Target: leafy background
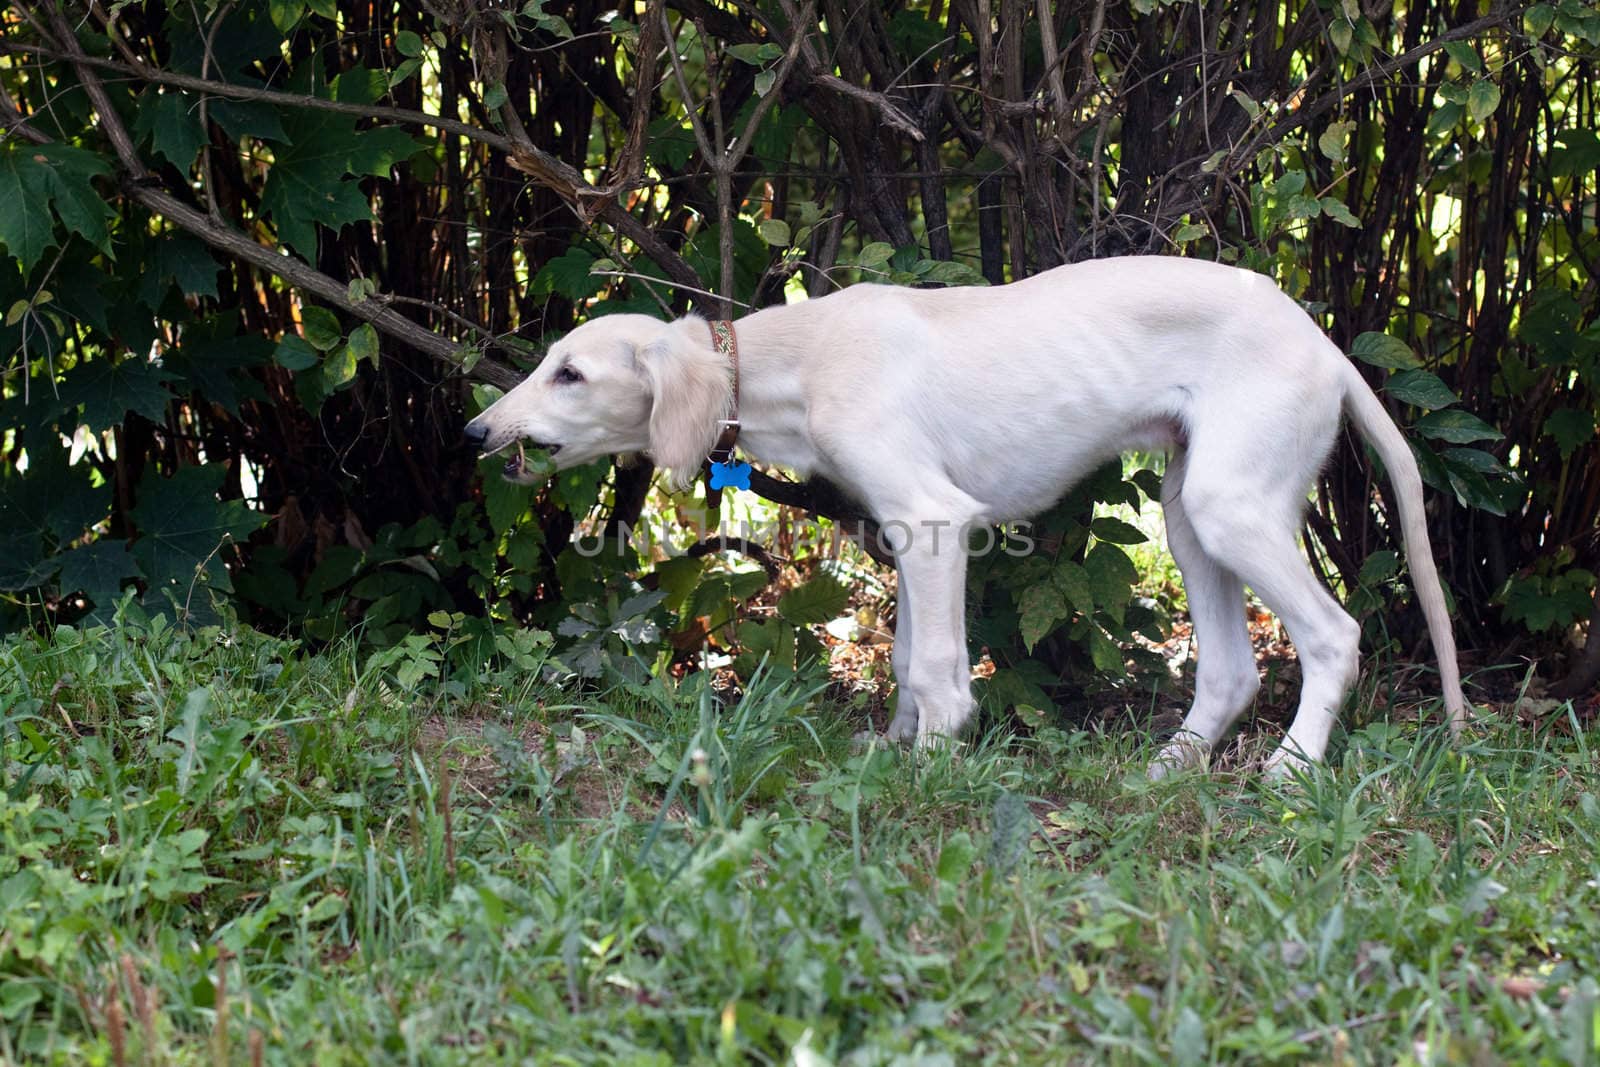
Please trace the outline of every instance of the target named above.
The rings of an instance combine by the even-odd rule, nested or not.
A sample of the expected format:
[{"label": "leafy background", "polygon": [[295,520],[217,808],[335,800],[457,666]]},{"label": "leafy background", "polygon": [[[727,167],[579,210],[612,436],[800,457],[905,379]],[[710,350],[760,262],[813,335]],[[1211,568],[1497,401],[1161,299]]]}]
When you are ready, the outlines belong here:
[{"label": "leafy background", "polygon": [[[0,626],[112,620],[120,602],[201,622],[220,612],[321,642],[351,633],[380,650],[445,619],[466,663],[506,624],[554,630],[567,670],[640,674],[713,648],[746,673],[762,652],[790,665],[818,653],[811,627],[844,612],[850,588],[891,592],[886,572],[860,553],[778,543],[752,560],[708,539],[699,499],[652,494],[648,464],[567,471],[530,495],[456,447],[460,424],[535,361],[546,338],[608,311],[732,313],[864,280],[909,285],[994,284],[1093,255],[1155,252],[1222,259],[1270,274],[1317,314],[1407,425],[1432,492],[1432,525],[1461,640],[1487,658],[1547,657],[1559,691],[1578,692],[1600,678],[1600,642],[1568,648],[1585,619],[1594,633],[1599,486],[1595,61],[1600,15],[1577,0],[1521,5],[1055,3],[899,3],[532,0],[519,8],[469,0],[442,6],[246,0],[234,3],[12,4],[0,40],[0,301],[5,369],[0,427]],[[972,571],[973,639],[996,663],[985,702],[1046,708],[1137,660],[1134,632],[1160,637],[1162,607],[1135,595],[1136,511],[1158,490],[1159,456],[1103,472],[1040,521],[1040,552],[1021,560],[996,549]],[[1342,448],[1318,485],[1305,530],[1318,567],[1367,619],[1373,640],[1409,648],[1423,631],[1398,568],[1386,484],[1357,449]],[[573,531],[612,532],[642,516],[664,517],[698,553],[574,553]],[[758,481],[785,518],[819,513],[842,532],[871,532],[848,500],[776,475]]]}]

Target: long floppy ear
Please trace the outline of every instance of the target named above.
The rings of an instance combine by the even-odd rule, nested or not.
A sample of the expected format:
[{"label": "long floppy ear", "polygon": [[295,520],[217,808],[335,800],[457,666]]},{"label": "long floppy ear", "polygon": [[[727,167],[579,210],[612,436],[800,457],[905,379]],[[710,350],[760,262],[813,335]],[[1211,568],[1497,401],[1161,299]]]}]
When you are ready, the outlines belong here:
[{"label": "long floppy ear", "polygon": [[681,489],[691,484],[720,433],[720,421],[728,416],[732,397],[732,365],[713,349],[710,335],[702,320],[693,317],[670,325],[637,351],[637,362],[650,387],[652,402],[649,427],[650,453],[657,466],[671,470],[674,487]]}]

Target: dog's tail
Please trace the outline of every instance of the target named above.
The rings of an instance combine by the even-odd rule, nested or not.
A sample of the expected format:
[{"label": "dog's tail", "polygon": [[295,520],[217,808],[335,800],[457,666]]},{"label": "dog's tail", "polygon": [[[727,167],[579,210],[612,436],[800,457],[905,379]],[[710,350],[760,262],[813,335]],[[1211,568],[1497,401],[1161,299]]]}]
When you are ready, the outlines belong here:
[{"label": "dog's tail", "polygon": [[1459,734],[1466,712],[1451,622],[1433,558],[1424,510],[1423,482],[1407,441],[1382,404],[1352,363],[1341,352],[1338,357],[1345,373],[1343,408],[1350,420],[1377,453],[1389,475],[1397,500],[1402,538],[1416,595],[1422,607],[1433,645],[1452,734]]}]

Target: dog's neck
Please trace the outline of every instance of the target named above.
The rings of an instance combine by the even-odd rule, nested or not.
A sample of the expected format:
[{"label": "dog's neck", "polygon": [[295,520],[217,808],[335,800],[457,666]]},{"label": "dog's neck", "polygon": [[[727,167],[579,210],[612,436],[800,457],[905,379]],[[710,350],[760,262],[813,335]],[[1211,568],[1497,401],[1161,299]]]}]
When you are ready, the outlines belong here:
[{"label": "dog's neck", "polygon": [[803,367],[812,348],[809,337],[812,330],[801,304],[770,307],[735,321],[739,355],[739,390],[738,405],[741,427],[738,440],[740,450],[761,461],[787,467],[804,476],[818,470],[823,460],[809,433]]}]

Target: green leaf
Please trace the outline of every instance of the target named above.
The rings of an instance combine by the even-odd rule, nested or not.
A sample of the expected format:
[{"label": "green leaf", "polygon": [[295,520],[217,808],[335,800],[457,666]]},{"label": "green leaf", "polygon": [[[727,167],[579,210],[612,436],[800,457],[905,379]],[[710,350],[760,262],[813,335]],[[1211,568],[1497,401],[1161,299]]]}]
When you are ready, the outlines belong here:
[{"label": "green leaf", "polygon": [[39,534],[33,530],[0,527],[0,591],[19,592],[35,589],[49,581],[60,569],[60,556],[46,557]]},{"label": "green leaf", "polygon": [[501,475],[503,459],[499,457],[488,457],[479,462],[485,502],[485,511],[490,523],[490,527],[497,536],[502,536],[516,525],[528,511],[533,497],[530,487],[506,480]]},{"label": "green leaf", "polygon": [[1102,541],[1120,545],[1140,544],[1149,540],[1148,536],[1137,527],[1115,517],[1103,516],[1094,519],[1091,524],[1091,531],[1096,538]]},{"label": "green leaf", "polygon": [[268,12],[273,25],[281,32],[287,34],[300,20],[304,14],[305,8],[304,0],[268,0]]},{"label": "green leaf", "polygon": [[410,30],[401,30],[396,34],[395,43],[397,51],[402,55],[408,57],[415,57],[420,55],[423,45],[421,37],[415,32]]},{"label": "green leaf", "polygon": [[357,360],[351,346],[347,344],[341,346],[327,357],[322,366],[322,381],[325,392],[330,394],[350,383],[357,373]]},{"label": "green leaf", "polygon": [[951,261],[935,261],[922,277],[924,281],[956,286],[985,286],[989,284],[981,272],[967,263],[951,260]]},{"label": "green leaf", "polygon": [[320,358],[318,352],[300,336],[295,334],[285,334],[279,342],[274,352],[274,361],[280,366],[292,371],[300,371],[316,365]]},{"label": "green leaf", "polygon": [[894,254],[894,248],[886,242],[872,242],[864,247],[856,259],[856,266],[864,268],[874,268],[888,262]]},{"label": "green leaf", "polygon": [[1347,158],[1349,137],[1357,124],[1352,120],[1344,120],[1331,123],[1318,138],[1318,148],[1325,157],[1336,162],[1342,162]]},{"label": "green leaf", "polygon": [[1428,137],[1437,137],[1454,128],[1461,119],[1463,112],[1462,104],[1450,101],[1443,104],[1430,115],[1426,130]]},{"label": "green leaf", "polygon": [[263,102],[234,100],[214,97],[208,103],[208,115],[236,142],[246,136],[287,143],[289,139],[275,106]]},{"label": "green leaf", "polygon": [[1072,616],[1072,608],[1060,591],[1052,584],[1047,582],[1031,586],[1024,591],[1019,604],[1020,612],[1020,635],[1027,650],[1031,653],[1038,641]]},{"label": "green leaf", "polygon": [[1600,168],[1600,130],[1588,129],[1574,129],[1555,134],[1555,145],[1548,154],[1550,174],[1556,177],[1585,177]]},{"label": "green leaf", "polygon": [[1538,289],[1531,293],[1522,310],[1518,331],[1519,339],[1533,346],[1538,354],[1540,363],[1547,366],[1579,366],[1600,351],[1595,338],[1582,332],[1584,313],[1579,301],[1565,289],[1551,286]]},{"label": "green leaf", "polygon": [[1073,561],[1064,559],[1057,562],[1052,575],[1055,584],[1064,594],[1073,607],[1084,614],[1088,614],[1094,610],[1094,598],[1093,585],[1085,568]]},{"label": "green leaf", "polygon": [[1360,228],[1361,223],[1358,217],[1353,214],[1344,202],[1334,197],[1323,197],[1320,202],[1323,214],[1341,224],[1351,228]]},{"label": "green leaf", "polygon": [[203,573],[217,590],[231,591],[231,583],[219,549],[227,540],[240,541],[266,522],[266,515],[252,511],[240,500],[220,501],[217,496],[226,472],[221,464],[181,468],[170,478],[161,478],[150,465],[138,487],[136,503],[129,513],[139,534],[131,550],[154,591],[165,588],[175,592],[179,605],[185,603],[195,581]]},{"label": "green leaf", "polygon": [[1354,358],[1373,366],[1402,370],[1420,367],[1420,363],[1410,347],[1398,339],[1383,333],[1365,332],[1358,336],[1352,346],[1350,355]]},{"label": "green leaf", "polygon": [[369,323],[364,323],[351,332],[348,344],[348,348],[354,360],[358,362],[365,360],[375,369],[379,367],[379,339],[376,329]]},{"label": "green leaf", "polygon": [[726,622],[730,616],[731,602],[744,602],[766,587],[767,581],[765,571],[758,570],[729,572],[714,572],[707,574],[691,595],[688,610],[691,617],[709,616],[714,624]]},{"label": "green leaf", "polygon": [[730,45],[726,50],[728,54],[746,64],[760,66],[773,59],[777,58],[783,54],[782,49],[770,42]]},{"label": "green leaf", "polygon": [[350,173],[389,179],[392,168],[424,148],[426,144],[415,139],[404,129],[392,126],[375,128],[359,132],[352,145],[347,164]]},{"label": "green leaf", "polygon": [[781,596],[777,604],[777,613],[784,619],[798,626],[826,623],[837,617],[846,609],[851,589],[830,575],[822,573]]},{"label": "green leaf", "polygon": [[1448,465],[1453,465],[1485,475],[1496,476],[1505,476],[1509,473],[1497,457],[1483,449],[1469,448],[1449,448],[1442,451],[1442,457]]},{"label": "green leaf", "polygon": [[575,35],[570,25],[564,17],[557,14],[542,14],[536,17],[536,22],[541,29],[562,40],[571,40]]},{"label": "green leaf", "polygon": [[1579,448],[1593,441],[1596,428],[1596,420],[1593,411],[1568,408],[1554,410],[1545,420],[1542,432],[1556,441],[1563,460],[1567,459]]},{"label": "green leaf", "polygon": [[789,225],[782,219],[769,218],[761,221],[758,227],[758,231],[765,242],[769,245],[776,247],[787,247],[791,242],[791,235]]},{"label": "green leaf", "polygon": [[1182,244],[1205,237],[1209,232],[1208,227],[1202,223],[1190,222],[1180,226],[1173,232],[1172,239],[1177,243]]},{"label": "green leaf", "polygon": [[1500,440],[1503,436],[1499,431],[1471,413],[1461,410],[1444,410],[1430,412],[1416,421],[1413,428],[1423,436],[1456,444],[1466,444],[1484,440]]},{"label": "green leaf", "polygon": [[1307,219],[1314,218],[1322,213],[1322,202],[1315,197],[1303,194],[1298,194],[1288,198],[1284,203],[1283,208],[1284,217],[1291,219]]},{"label": "green leaf", "polygon": [[1161,497],[1163,478],[1153,470],[1148,468],[1142,468],[1130,474],[1129,478],[1150,500],[1159,502]]},{"label": "green leaf", "polygon": [[605,278],[590,273],[596,261],[591,253],[577,246],[570,248],[559,256],[546,262],[534,277],[529,291],[536,296],[556,294],[576,302],[595,296],[604,288]]},{"label": "green leaf", "polygon": [[67,448],[50,445],[30,449],[28,471],[0,480],[0,526],[47,535],[62,544],[79,539],[89,528],[106,519],[111,503],[110,485],[94,485],[89,462],[70,463]]},{"label": "green leaf", "polygon": [[149,308],[157,309],[165,297],[169,285],[175,282],[186,295],[218,297],[217,277],[220,267],[205,244],[191,235],[179,233],[152,242],[147,248],[145,271],[138,290],[140,300]]},{"label": "green leaf", "polygon": [[266,400],[266,394],[257,378],[247,372],[270,361],[274,346],[263,337],[240,329],[238,312],[230,310],[184,326],[177,349],[168,349],[163,366],[175,373],[183,384],[176,391],[199,396],[241,418],[240,399]]},{"label": "green leaf", "polygon": [[1543,37],[1553,23],[1555,15],[1552,5],[1548,3],[1538,3],[1527,8],[1523,14],[1523,25],[1526,32],[1530,37],[1537,39]]},{"label": "green leaf", "polygon": [[1348,54],[1353,41],[1354,29],[1349,21],[1339,18],[1334,18],[1329,27],[1329,37],[1337,51],[1342,55]]},{"label": "green leaf", "polygon": [[109,254],[112,250],[106,221],[116,217],[116,213],[89,181],[93,177],[108,174],[110,169],[98,155],[67,145],[43,145],[37,149],[34,159],[43,158],[47,184],[55,212],[69,231],[77,234]]},{"label": "green leaf", "polygon": [[936,864],[936,876],[940,882],[953,886],[958,885],[971,869],[978,851],[970,835],[965,831],[957,831],[944,840]]},{"label": "green leaf", "polygon": [[1092,662],[1098,670],[1107,673],[1121,675],[1125,670],[1124,656],[1121,649],[1099,624],[1091,624],[1088,635]]},{"label": "green leaf", "polygon": [[419,58],[413,58],[402,61],[389,75],[389,85],[391,89],[402,84],[419,70],[423,61]]},{"label": "green leaf", "polygon": [[24,275],[30,274],[46,249],[56,245],[49,209],[52,198],[48,173],[42,163],[46,157],[29,147],[14,142],[0,153],[0,244],[4,244],[9,254],[20,261]]},{"label": "green leaf", "polygon": [[165,421],[167,404],[173,397],[164,384],[173,377],[167,369],[139,357],[130,357],[117,362],[105,355],[79,364],[66,374],[60,389],[61,402],[69,408],[83,406],[83,423],[95,430],[104,430],[120,425],[129,411],[133,411],[158,424]]},{"label": "green leaf", "polygon": [[1096,545],[1086,556],[1084,564],[1096,605],[1119,623],[1123,620],[1132,587],[1138,581],[1137,569],[1122,548],[1103,542]]},{"label": "green leaf", "polygon": [[1501,100],[1501,90],[1494,82],[1485,79],[1475,82],[1470,88],[1467,102],[1468,110],[1472,117],[1480,122],[1487,120],[1498,108]]},{"label": "green leaf", "polygon": [[91,619],[106,624],[111,624],[114,607],[125,583],[144,576],[136,560],[123,542],[111,539],[102,539],[74,549],[61,556],[61,568],[58,584],[62,594],[79,593],[92,603]]},{"label": "green leaf", "polygon": [[1001,711],[1014,706],[1026,705],[1048,711],[1054,710],[1055,706],[1036,679],[1029,676],[1028,667],[1038,667],[1037,661],[1025,660],[1019,668],[1000,668],[978,689],[986,706]]},{"label": "green leaf", "polygon": [[503,83],[496,82],[489,85],[483,95],[483,103],[486,110],[492,113],[497,111],[508,102],[508,93]]},{"label": "green leaf", "polygon": [[697,145],[691,129],[675,116],[668,115],[657,119],[650,124],[646,144],[646,152],[649,159],[671,171],[681,171],[697,150]]},{"label": "green leaf", "polygon": [[1457,403],[1459,399],[1444,382],[1431,372],[1419,369],[1399,372],[1392,376],[1384,386],[1386,392],[1397,401],[1430,410],[1442,409]]},{"label": "green leaf", "polygon": [[199,98],[175,89],[149,86],[140,93],[133,133],[142,141],[148,138],[155,152],[165,157],[182,172],[188,172],[206,140],[199,118]]},{"label": "green leaf", "polygon": [[1477,50],[1470,42],[1463,40],[1448,41],[1444,46],[1446,52],[1459,64],[1466,70],[1475,73],[1482,73],[1484,69],[1483,61]]},{"label": "green leaf", "polygon": [[[1440,459],[1450,488],[1464,505],[1486,511],[1492,514],[1504,516],[1506,509],[1500,495],[1490,484],[1481,471],[1474,469],[1475,464],[1462,463],[1459,458],[1453,458],[1448,454]],[[1451,450],[1459,453],[1466,450]]]},{"label": "green leaf", "polygon": [[[272,216],[280,241],[309,260],[315,257],[317,224],[336,230],[351,222],[371,221],[371,204],[356,182],[348,179],[349,174],[387,175],[392,164],[418,150],[420,144],[399,128],[385,127],[357,131],[354,118],[341,114],[310,109],[286,112],[285,132],[291,143],[276,150],[261,197],[261,209]],[[372,103],[387,90],[387,76],[381,71],[356,68],[341,74],[326,90],[319,92],[302,78],[295,90],[348,103]]]},{"label": "green leaf", "polygon": [[1371,586],[1379,584],[1392,578],[1398,573],[1399,561],[1398,553],[1388,550],[1378,550],[1369,555],[1362,565],[1358,577],[1359,584]]},{"label": "green leaf", "polygon": [[343,337],[343,329],[334,313],[324,308],[313,306],[302,306],[301,311],[302,330],[305,340],[319,351],[326,352],[338,344]]}]

